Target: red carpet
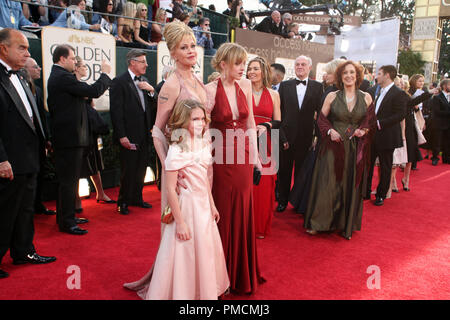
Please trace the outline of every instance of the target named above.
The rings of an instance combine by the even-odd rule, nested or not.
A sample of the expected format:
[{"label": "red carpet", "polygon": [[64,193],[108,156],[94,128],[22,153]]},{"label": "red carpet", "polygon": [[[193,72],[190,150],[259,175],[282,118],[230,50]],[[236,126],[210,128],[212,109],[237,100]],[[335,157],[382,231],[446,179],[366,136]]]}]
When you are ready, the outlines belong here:
[{"label": "red carpet", "polygon": [[[314,237],[307,235],[302,227],[303,218],[289,209],[283,213],[275,213],[272,228],[272,235],[258,242],[259,261],[263,276],[268,280],[253,296],[227,296],[227,299],[450,299],[450,165],[431,166],[429,159],[418,163],[419,170],[412,172],[410,187],[412,191],[395,194],[381,208],[365,201],[362,230],[354,233],[352,240],[348,241],[336,234],[322,234]],[[136,280],[145,274],[151,266],[158,247],[160,230],[159,215],[159,193],[155,186],[146,186],[144,199],[154,205],[153,209],[148,210],[131,207],[130,216],[123,216],[115,213],[115,205],[97,204],[93,198],[83,201],[84,212],[81,216],[91,219],[86,227],[90,232],[84,236],[76,236],[57,232],[55,217],[36,216],[35,223],[36,229],[35,244],[40,255],[55,255],[58,260],[53,264],[13,266],[9,256],[5,256],[1,268],[10,273],[10,278],[0,280],[0,299],[138,299],[135,293],[122,288],[122,283]],[[81,274],[81,289],[67,289],[67,281],[71,274],[67,274],[67,268],[72,265],[79,266]],[[380,289],[369,289],[367,268],[372,265],[380,267]],[[117,198],[117,189],[106,191],[113,198]],[[399,188],[402,172],[398,172]],[[54,208],[54,203],[49,203],[49,208]]]}]

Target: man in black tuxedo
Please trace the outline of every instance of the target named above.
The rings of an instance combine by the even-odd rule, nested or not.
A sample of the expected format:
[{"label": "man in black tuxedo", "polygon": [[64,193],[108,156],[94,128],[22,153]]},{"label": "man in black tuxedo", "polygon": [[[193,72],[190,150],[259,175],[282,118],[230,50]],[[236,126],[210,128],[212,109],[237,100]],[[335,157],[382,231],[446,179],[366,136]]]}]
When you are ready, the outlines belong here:
[{"label": "man in black tuxedo", "polygon": [[[24,66],[29,55],[27,38],[17,30],[7,28],[0,30],[0,263],[9,248],[14,264],[35,263],[47,263],[55,261],[56,257],[46,257],[38,255],[33,244],[34,230],[33,218],[34,214],[34,200],[36,188],[36,180],[39,169],[39,154],[40,146],[45,140],[45,135],[37,107],[32,94],[24,78],[17,72]],[[5,278],[9,276],[7,272],[0,270],[0,278]]]},{"label": "man in black tuxedo", "polygon": [[152,140],[150,131],[155,120],[156,108],[156,94],[154,89],[143,76],[146,72],[147,64],[145,51],[137,49],[128,51],[127,58],[128,70],[114,79],[110,92],[110,110],[115,140],[119,142],[120,146],[121,176],[120,188],[118,200],[118,211],[122,214],[129,214],[128,206],[132,205],[144,208],[152,208],[150,204],[143,201],[142,193],[146,169],[149,163],[150,144]]},{"label": "man in black tuxedo", "polygon": [[377,189],[375,205],[380,206],[384,204],[384,199],[389,188],[392,168],[394,149],[403,146],[400,123],[404,118],[406,114],[406,105],[409,98],[404,91],[395,86],[393,81],[397,75],[397,71],[395,67],[390,65],[380,67],[377,76],[377,83],[380,90],[376,90],[377,86],[370,88],[369,93],[374,97],[375,110],[377,121],[377,128],[374,135],[371,152],[371,160],[367,184],[365,199],[370,199],[373,174],[374,165],[377,157],[379,158],[380,166],[380,172],[379,183]]},{"label": "man in black tuxedo", "polygon": [[281,115],[280,144],[281,148],[280,153],[280,166],[278,174],[279,184],[279,197],[277,211],[281,212],[285,210],[288,202],[292,176],[293,167],[295,168],[294,175],[298,175],[302,166],[303,162],[312,143],[314,123],[314,114],[320,112],[321,108],[320,102],[323,91],[323,87],[321,83],[308,78],[310,72],[312,68],[312,62],[310,58],[305,56],[299,56],[295,61],[295,67],[296,79],[285,81],[281,83],[279,90],[281,105]]},{"label": "man in black tuxedo", "polygon": [[438,155],[442,148],[442,162],[445,163],[450,164],[450,79],[443,79],[440,84],[441,92],[432,98],[431,102],[432,118],[436,132],[436,145],[433,149],[432,165],[437,165],[439,160]]},{"label": "man in black tuxedo", "polygon": [[261,32],[270,33],[277,35],[281,35],[282,34],[282,30],[281,15],[279,11],[276,10],[272,12],[271,16],[266,17],[253,29]]},{"label": "man in black tuxedo", "polygon": [[25,76],[35,99],[43,127],[47,140],[41,147],[40,158],[40,170],[37,178],[37,182],[35,202],[35,214],[55,215],[56,211],[46,208],[42,201],[42,190],[44,178],[44,165],[47,157],[47,153],[51,148],[51,143],[49,140],[50,135],[47,122],[47,111],[45,110],[43,93],[41,88],[35,85],[34,81],[40,79],[41,75],[41,68],[33,58],[29,57],[26,61],[24,70]]},{"label": "man in black tuxedo", "polygon": [[112,80],[105,74],[111,72],[111,66],[103,62],[101,68],[102,73],[97,81],[91,85],[77,80],[73,73],[76,61],[74,48],[68,45],[60,45],[55,48],[53,55],[53,67],[47,83],[48,95],[48,106],[50,114],[50,127],[55,159],[55,167],[59,183],[57,205],[57,223],[61,232],[78,235],[86,234],[87,230],[79,228],[77,224],[89,222],[85,219],[75,217],[76,198],[78,190],[78,184],[85,148],[89,146],[89,136],[88,119],[86,107],[86,98],[99,98],[108,88]]}]

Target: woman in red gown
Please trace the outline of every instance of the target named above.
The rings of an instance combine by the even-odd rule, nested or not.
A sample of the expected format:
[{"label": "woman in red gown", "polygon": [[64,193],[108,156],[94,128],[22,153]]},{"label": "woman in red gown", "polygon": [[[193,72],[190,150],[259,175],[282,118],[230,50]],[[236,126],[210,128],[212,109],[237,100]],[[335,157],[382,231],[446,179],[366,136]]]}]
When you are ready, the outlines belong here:
[{"label": "woman in red gown", "polygon": [[[212,61],[213,66],[221,73],[221,77],[207,85],[208,96],[214,104],[211,114],[211,134],[217,133],[221,134],[221,139],[215,138],[214,149],[213,179],[212,192],[214,200],[221,217],[218,225],[224,250],[231,290],[239,294],[252,293],[256,291],[258,284],[265,281],[259,274],[253,212],[253,162],[250,156],[257,156],[256,135],[252,107],[251,82],[246,79],[241,79],[244,72],[247,53],[243,47],[234,43],[225,43],[218,50]],[[248,129],[253,129],[253,136],[249,139],[244,136]],[[231,134],[238,136],[237,141]],[[234,156],[228,159],[233,152]]]},{"label": "woman in red gown", "polygon": [[[252,82],[253,109],[254,117],[257,127],[260,144],[259,148],[266,147],[265,151],[268,158],[271,162],[264,164],[262,167],[273,173],[266,172],[262,175],[259,184],[253,186],[253,199],[256,236],[261,239],[270,234],[270,230],[275,200],[275,189],[276,171],[274,162],[278,159],[271,159],[271,147],[270,130],[278,127],[281,119],[280,100],[278,92],[274,90],[270,89],[271,70],[267,60],[261,57],[258,57],[251,60],[248,65],[247,72],[247,78]],[[265,143],[261,144],[262,139]],[[258,150],[262,154],[262,150]]]}]

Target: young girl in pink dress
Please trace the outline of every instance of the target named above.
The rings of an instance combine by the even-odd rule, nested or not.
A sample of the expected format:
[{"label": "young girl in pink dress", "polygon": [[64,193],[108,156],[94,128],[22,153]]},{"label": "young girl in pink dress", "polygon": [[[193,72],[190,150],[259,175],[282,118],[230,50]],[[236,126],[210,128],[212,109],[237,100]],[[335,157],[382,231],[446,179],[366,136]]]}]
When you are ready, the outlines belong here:
[{"label": "young girl in pink dress", "polygon": [[[168,121],[168,126],[171,132],[170,144],[165,161],[167,198],[174,220],[162,228],[161,241],[155,262],[149,273],[142,279],[134,283],[124,284],[126,288],[137,291],[141,298],[149,300],[215,300],[229,288],[229,281],[223,249],[217,225],[219,215],[212,197],[208,176],[208,168],[212,161],[210,142],[202,136],[209,121],[204,107],[200,102],[193,100],[181,100],[176,105]],[[187,188],[179,188],[179,194],[176,193],[178,172],[183,173]]]}]

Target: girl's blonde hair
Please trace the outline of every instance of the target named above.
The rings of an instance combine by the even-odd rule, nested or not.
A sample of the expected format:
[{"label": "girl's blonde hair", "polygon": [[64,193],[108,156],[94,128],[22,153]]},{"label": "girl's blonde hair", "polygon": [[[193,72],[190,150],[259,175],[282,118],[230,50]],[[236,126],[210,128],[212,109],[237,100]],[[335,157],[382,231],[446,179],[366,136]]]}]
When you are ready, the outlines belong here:
[{"label": "girl's blonde hair", "polygon": [[248,78],[248,69],[250,65],[254,62],[258,62],[261,69],[261,71],[262,85],[267,88],[271,88],[271,82],[272,74],[270,66],[266,59],[263,57],[258,56],[250,61],[248,64],[247,71],[247,80]]},{"label": "girl's blonde hair", "polygon": [[165,25],[163,35],[166,42],[168,48],[171,53],[175,50],[185,35],[186,36],[191,36],[196,44],[196,39],[193,30],[188,26],[184,23],[179,21],[174,21]]},{"label": "girl's blonde hair", "polygon": [[223,71],[220,65],[222,61],[230,65],[233,64],[238,64],[247,61],[247,53],[245,49],[240,45],[236,43],[223,43],[219,48],[216,53],[211,62],[213,68],[220,72]]},{"label": "girl's blonde hair", "polygon": [[[197,108],[201,109],[203,111],[205,118],[205,122],[206,124],[210,123],[210,119],[207,114],[205,108],[202,103],[192,99],[186,99],[178,102],[173,109],[171,116],[169,118],[167,125],[171,133],[169,140],[169,144],[179,144],[183,151],[190,148],[185,144],[190,139],[185,135],[189,134],[187,130],[190,122],[192,111]],[[206,126],[202,133],[202,136],[205,132]],[[183,130],[177,130],[179,129],[185,129]]]}]

